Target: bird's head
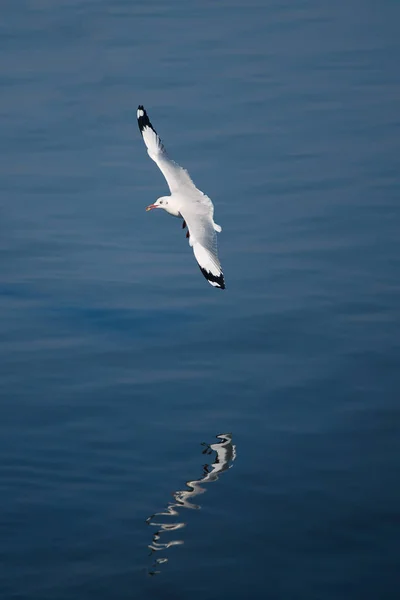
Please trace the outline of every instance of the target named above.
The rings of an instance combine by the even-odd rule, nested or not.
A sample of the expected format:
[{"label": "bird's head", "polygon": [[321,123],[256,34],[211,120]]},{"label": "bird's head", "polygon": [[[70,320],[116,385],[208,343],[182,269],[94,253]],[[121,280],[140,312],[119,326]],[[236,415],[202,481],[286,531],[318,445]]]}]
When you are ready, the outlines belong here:
[{"label": "bird's head", "polygon": [[168,197],[161,197],[157,199],[157,200],[154,204],[150,204],[150,205],[146,207],[146,211],[148,211],[159,208],[163,209],[168,211],[168,206],[169,208],[168,201]]}]

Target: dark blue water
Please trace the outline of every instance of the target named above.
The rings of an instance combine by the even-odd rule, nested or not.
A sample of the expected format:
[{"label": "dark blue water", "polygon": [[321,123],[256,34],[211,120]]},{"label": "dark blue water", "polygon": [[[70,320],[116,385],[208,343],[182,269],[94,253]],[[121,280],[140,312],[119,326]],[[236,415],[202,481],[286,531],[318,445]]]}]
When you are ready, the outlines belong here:
[{"label": "dark blue water", "polygon": [[[213,2],[106,0],[4,0],[0,28],[0,254],[0,596],[6,600],[67,600],[152,598],[310,600],[398,599],[399,595],[400,411],[400,263],[400,166],[399,3],[392,1],[265,0]],[[227,291],[213,290],[201,276],[178,222],[164,213],[144,213],[145,206],[168,191],[163,178],[147,155],[136,125],[136,107],[143,102],[172,155],[215,202],[215,220],[223,226],[219,241]]]}]

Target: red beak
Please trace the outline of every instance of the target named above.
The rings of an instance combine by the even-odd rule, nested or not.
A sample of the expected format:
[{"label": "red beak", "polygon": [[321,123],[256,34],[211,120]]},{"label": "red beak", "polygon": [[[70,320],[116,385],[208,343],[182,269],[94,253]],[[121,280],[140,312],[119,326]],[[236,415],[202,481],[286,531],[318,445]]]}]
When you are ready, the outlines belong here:
[{"label": "red beak", "polygon": [[151,205],[147,206],[145,210],[147,211],[151,211],[150,210],[158,208],[158,205],[154,204],[149,204]]}]

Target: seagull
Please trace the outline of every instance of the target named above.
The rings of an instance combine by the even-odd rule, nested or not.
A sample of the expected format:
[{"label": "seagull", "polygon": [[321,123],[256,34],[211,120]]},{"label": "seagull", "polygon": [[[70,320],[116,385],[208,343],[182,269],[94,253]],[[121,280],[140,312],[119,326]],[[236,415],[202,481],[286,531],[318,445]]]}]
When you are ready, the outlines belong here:
[{"label": "seagull", "polygon": [[187,171],[170,159],[160,138],[153,127],[143,106],[139,105],[137,112],[138,125],[150,157],[157,165],[166,179],[171,195],[158,198],[156,202],[148,206],[145,210],[162,209],[173,216],[183,219],[182,228],[188,227],[186,235],[202,273],[209,283],[216,288],[225,289],[224,277],[218,257],[216,232],[221,232],[222,228],[213,221],[214,207],[211,199],[198,189],[191,179]]}]

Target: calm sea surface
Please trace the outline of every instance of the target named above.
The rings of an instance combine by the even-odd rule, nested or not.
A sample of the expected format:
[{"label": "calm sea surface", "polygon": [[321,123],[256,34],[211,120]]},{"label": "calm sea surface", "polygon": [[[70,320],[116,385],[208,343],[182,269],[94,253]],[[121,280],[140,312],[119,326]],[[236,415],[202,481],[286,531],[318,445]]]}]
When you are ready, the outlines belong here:
[{"label": "calm sea surface", "polygon": [[[0,458],[0,598],[6,600],[113,600],[138,599],[398,600],[400,593],[400,325],[400,4],[395,1],[328,0],[172,1],[99,0],[3,0],[0,28]],[[202,277],[177,221],[160,211],[146,214],[144,207],[168,191],[164,179],[146,153],[136,122],[136,105],[144,104],[172,156],[188,169],[197,185],[215,201],[215,220],[224,227],[218,242],[227,285],[225,293],[212,289]]]}]

